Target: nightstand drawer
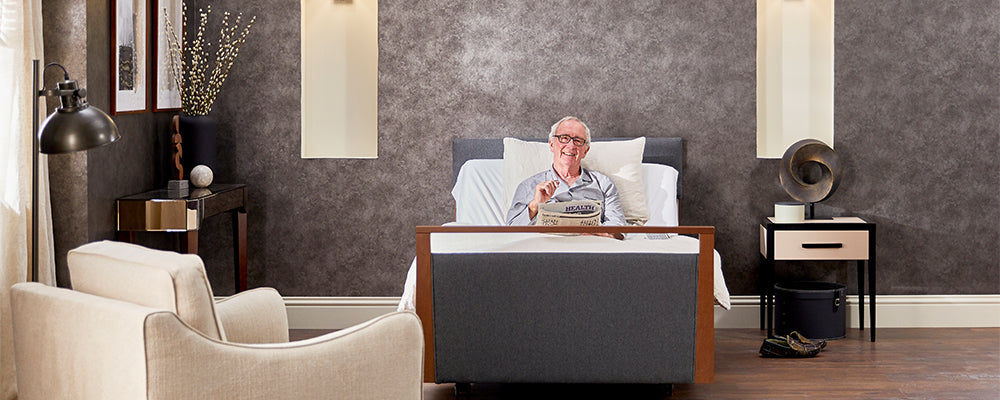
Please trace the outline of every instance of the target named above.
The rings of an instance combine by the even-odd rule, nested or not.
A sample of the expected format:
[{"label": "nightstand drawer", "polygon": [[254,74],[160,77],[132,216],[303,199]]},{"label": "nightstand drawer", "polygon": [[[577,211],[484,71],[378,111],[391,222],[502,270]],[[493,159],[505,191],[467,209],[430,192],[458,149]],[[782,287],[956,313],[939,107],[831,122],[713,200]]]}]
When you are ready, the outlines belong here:
[{"label": "nightstand drawer", "polygon": [[[868,260],[869,231],[849,231],[827,230],[819,231],[797,230],[776,230],[774,234],[774,260]],[[761,253],[766,255],[766,230],[761,226]]]}]

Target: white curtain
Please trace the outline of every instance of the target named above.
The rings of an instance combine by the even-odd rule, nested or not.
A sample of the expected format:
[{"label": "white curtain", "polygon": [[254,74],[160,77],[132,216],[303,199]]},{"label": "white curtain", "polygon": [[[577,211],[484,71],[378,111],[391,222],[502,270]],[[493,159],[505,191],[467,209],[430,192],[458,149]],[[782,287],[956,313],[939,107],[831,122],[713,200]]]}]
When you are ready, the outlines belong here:
[{"label": "white curtain", "polygon": [[[32,115],[32,101],[38,100],[32,93],[32,76],[31,59],[43,59],[41,0],[0,0],[0,89],[0,116],[0,399],[16,399],[16,385],[9,297],[9,289],[14,283],[26,281],[29,276],[31,247],[31,154],[34,135],[31,131],[33,118],[40,117]],[[44,155],[40,157],[39,184],[39,281],[51,285],[54,281],[54,254],[52,246],[52,226],[49,192],[47,162]],[[40,116],[45,110],[44,101],[40,106]]]}]

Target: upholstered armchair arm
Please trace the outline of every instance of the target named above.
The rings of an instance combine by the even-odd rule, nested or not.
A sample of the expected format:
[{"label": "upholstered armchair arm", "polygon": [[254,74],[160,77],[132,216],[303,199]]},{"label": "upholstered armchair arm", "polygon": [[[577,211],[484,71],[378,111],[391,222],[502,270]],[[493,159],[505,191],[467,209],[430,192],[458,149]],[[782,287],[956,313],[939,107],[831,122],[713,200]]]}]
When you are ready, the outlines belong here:
[{"label": "upholstered armchair arm", "polygon": [[69,290],[55,288],[36,283],[19,283],[11,288],[11,306],[18,393],[18,398],[22,400],[105,399],[146,399],[146,361],[143,336],[145,317],[158,310]]},{"label": "upholstered armchair arm", "polygon": [[412,312],[397,312],[381,316],[353,327],[311,339],[291,343],[250,345],[222,342],[208,338],[190,329],[170,313],[157,313],[149,316],[145,329],[147,358],[149,371],[149,399],[219,399],[223,398],[262,399],[421,399],[422,393],[423,337],[419,319]]},{"label": "upholstered armchair arm", "polygon": [[216,302],[215,307],[227,341],[234,343],[252,344],[275,343],[284,343],[289,341],[288,320],[284,302],[279,293],[273,288],[258,288],[234,295]]}]

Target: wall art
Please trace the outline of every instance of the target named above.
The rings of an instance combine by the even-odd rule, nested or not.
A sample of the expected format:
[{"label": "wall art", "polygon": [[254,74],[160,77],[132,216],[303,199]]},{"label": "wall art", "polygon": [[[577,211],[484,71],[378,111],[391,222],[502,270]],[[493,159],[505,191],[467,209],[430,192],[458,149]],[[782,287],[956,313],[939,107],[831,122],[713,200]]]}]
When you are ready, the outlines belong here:
[{"label": "wall art", "polygon": [[155,48],[152,54],[151,82],[155,82],[155,94],[153,104],[153,111],[176,111],[181,109],[181,93],[176,80],[171,74],[171,67],[170,62],[173,57],[170,53],[168,38],[172,34],[179,42],[182,38],[183,17],[182,12],[183,0],[153,0],[153,12],[157,15],[153,18],[152,37]]},{"label": "wall art", "polygon": [[112,21],[111,28],[112,47],[111,52],[111,114],[137,113],[146,111],[147,63],[147,0],[111,0]]}]

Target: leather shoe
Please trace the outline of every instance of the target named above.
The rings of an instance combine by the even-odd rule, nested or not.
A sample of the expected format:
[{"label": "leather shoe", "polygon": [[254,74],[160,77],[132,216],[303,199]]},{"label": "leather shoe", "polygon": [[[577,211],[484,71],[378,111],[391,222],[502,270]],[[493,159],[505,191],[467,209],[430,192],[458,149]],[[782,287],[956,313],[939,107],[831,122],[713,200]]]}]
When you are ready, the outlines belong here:
[{"label": "leather shoe", "polygon": [[761,345],[759,352],[762,357],[787,358],[804,358],[816,356],[820,351],[819,347],[802,343],[788,337],[780,338],[766,338]]},{"label": "leather shoe", "polygon": [[804,344],[810,344],[817,347],[822,350],[826,347],[827,341],[820,339],[809,339],[805,337],[796,331],[793,331],[787,336]]}]

